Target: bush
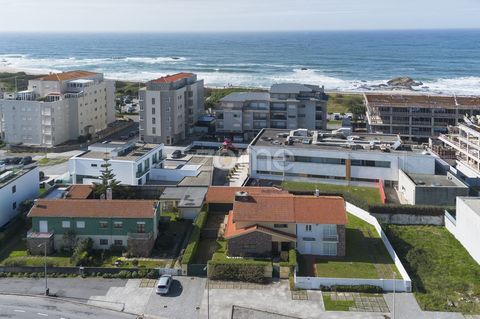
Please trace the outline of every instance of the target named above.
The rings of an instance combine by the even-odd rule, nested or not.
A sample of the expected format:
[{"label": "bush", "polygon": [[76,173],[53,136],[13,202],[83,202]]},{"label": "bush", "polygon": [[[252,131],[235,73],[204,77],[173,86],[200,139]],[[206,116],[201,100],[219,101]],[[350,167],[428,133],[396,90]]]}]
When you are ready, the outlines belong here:
[{"label": "bush", "polygon": [[285,267],[289,267],[293,270],[297,264],[297,253],[296,249],[290,249],[289,251],[288,258],[288,262],[280,262],[280,266]]},{"label": "bush", "polygon": [[201,211],[198,215],[193,223],[193,229],[187,246],[182,257],[181,264],[188,264],[192,262],[197,250],[200,238],[201,232],[206,222],[207,218],[207,211]]},{"label": "bush", "polygon": [[73,263],[77,266],[87,266],[92,259],[90,255],[93,251],[93,242],[91,238],[82,238],[77,241],[77,242],[73,251],[73,253],[71,259]]},{"label": "bush", "polygon": [[139,262],[137,259],[133,259],[135,260],[132,260],[132,265],[136,267],[138,266]]},{"label": "bush", "polygon": [[242,262],[238,262],[240,261],[230,263],[228,262],[217,262],[209,261],[208,266],[208,277],[213,280],[242,281],[246,282],[259,283],[265,283],[266,279],[264,275],[264,268],[270,263],[256,261],[253,263],[248,260],[242,260]]},{"label": "bush", "polygon": [[368,209],[371,214],[403,214],[425,216],[443,216],[446,209],[450,212],[450,211],[454,211],[455,207],[436,206],[406,205],[395,205],[389,204],[387,205],[370,205]]},{"label": "bush", "polygon": [[340,285],[326,286],[320,285],[320,290],[323,291],[350,292],[367,293],[383,293],[383,289],[380,287],[372,285]]},{"label": "bush", "polygon": [[159,272],[156,270],[151,270],[147,273],[146,277],[150,279],[155,279],[159,277]]}]

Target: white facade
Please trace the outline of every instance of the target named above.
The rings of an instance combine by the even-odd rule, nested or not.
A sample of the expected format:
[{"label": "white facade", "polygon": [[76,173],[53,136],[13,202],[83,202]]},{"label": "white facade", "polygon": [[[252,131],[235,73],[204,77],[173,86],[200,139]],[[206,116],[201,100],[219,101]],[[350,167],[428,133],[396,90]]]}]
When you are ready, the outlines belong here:
[{"label": "white facade", "polygon": [[[143,185],[151,178],[150,173],[152,167],[162,167],[163,155],[163,144],[153,145],[147,145],[147,148],[134,144],[123,143],[118,149],[111,149],[105,153],[106,149],[101,150],[102,148],[101,144],[97,144],[90,146],[88,151],[73,157],[69,161],[68,165],[73,184],[90,184],[100,181],[102,166],[105,162],[105,155],[109,160],[110,168],[115,175],[115,179],[124,185]],[[129,152],[124,156],[117,154],[119,149]],[[139,155],[134,156],[127,156],[132,153]]]},{"label": "white facade", "polygon": [[[422,174],[435,174],[435,156],[420,153],[399,151],[389,153],[378,151],[342,149],[332,150],[313,146],[308,148],[304,147],[296,148],[292,146],[263,146],[249,145],[250,173],[251,178],[307,182],[317,182],[342,184],[347,181],[363,183],[376,183],[380,180],[385,181],[398,182],[399,176],[399,169],[408,172]],[[291,153],[296,159],[301,157],[319,159],[317,163],[291,160]],[[283,155],[286,149],[288,154]],[[377,167],[366,165],[379,165]]]},{"label": "white facade", "polygon": [[464,247],[476,262],[480,264],[480,241],[479,237],[480,231],[480,198],[476,197],[457,197],[456,210],[456,215],[455,219],[447,218],[451,216],[445,217],[445,223],[446,227]]},{"label": "white facade", "polygon": [[51,80],[56,75],[50,75],[46,77],[29,81],[29,91],[17,92],[0,100],[0,135],[7,143],[51,147],[88,134],[93,134],[107,128],[108,124],[115,122],[115,87],[113,81],[104,80],[102,74],[80,71],[59,74],[56,80]]},{"label": "white facade", "polygon": [[[26,200],[32,200],[38,197],[39,191],[39,171],[37,167],[25,169],[15,172],[9,177],[5,178],[4,181],[0,180],[0,228],[7,223],[19,213],[18,209],[19,209],[21,203]],[[0,176],[4,174],[9,171],[0,172]]]},{"label": "white facade", "polygon": [[296,224],[297,248],[300,254],[312,255],[337,256],[337,246],[338,242],[337,225],[317,224]]}]

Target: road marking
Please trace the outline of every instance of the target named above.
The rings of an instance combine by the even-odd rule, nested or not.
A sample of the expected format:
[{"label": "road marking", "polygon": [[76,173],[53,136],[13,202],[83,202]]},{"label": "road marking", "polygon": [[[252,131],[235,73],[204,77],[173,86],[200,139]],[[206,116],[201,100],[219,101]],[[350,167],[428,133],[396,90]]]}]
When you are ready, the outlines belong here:
[{"label": "road marking", "polygon": [[27,311],[15,309],[14,312],[24,313]]},{"label": "road marking", "polygon": [[41,313],[37,313],[38,315],[43,316],[48,316],[48,314]]}]

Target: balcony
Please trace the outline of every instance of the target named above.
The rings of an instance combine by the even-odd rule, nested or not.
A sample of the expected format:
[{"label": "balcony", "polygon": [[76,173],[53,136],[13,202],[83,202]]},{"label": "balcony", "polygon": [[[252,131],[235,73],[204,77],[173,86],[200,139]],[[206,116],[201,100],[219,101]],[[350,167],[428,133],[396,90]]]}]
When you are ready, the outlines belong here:
[{"label": "balcony", "polygon": [[338,235],[328,235],[324,234],[322,237],[322,241],[331,242],[338,242]]},{"label": "balcony", "polygon": [[139,178],[143,176],[149,172],[150,171],[150,167],[149,167],[145,168],[145,169],[141,171],[137,171],[136,173],[136,177]]},{"label": "balcony", "polygon": [[272,118],[270,119],[275,120],[279,120],[283,121],[287,120],[287,117],[283,115],[274,115],[270,117]]}]

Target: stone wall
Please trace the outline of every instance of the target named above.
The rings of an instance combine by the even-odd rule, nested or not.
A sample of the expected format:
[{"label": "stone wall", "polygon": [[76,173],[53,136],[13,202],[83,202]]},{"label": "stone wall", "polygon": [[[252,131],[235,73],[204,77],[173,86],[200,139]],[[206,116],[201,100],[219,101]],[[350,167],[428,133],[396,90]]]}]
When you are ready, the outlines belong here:
[{"label": "stone wall", "polygon": [[345,257],[346,253],[346,232],[345,225],[337,225],[338,242],[337,247],[337,256],[340,257]]},{"label": "stone wall", "polygon": [[249,257],[270,257],[271,251],[272,239],[271,235],[256,231],[245,235],[233,238],[228,240],[228,256]]}]

